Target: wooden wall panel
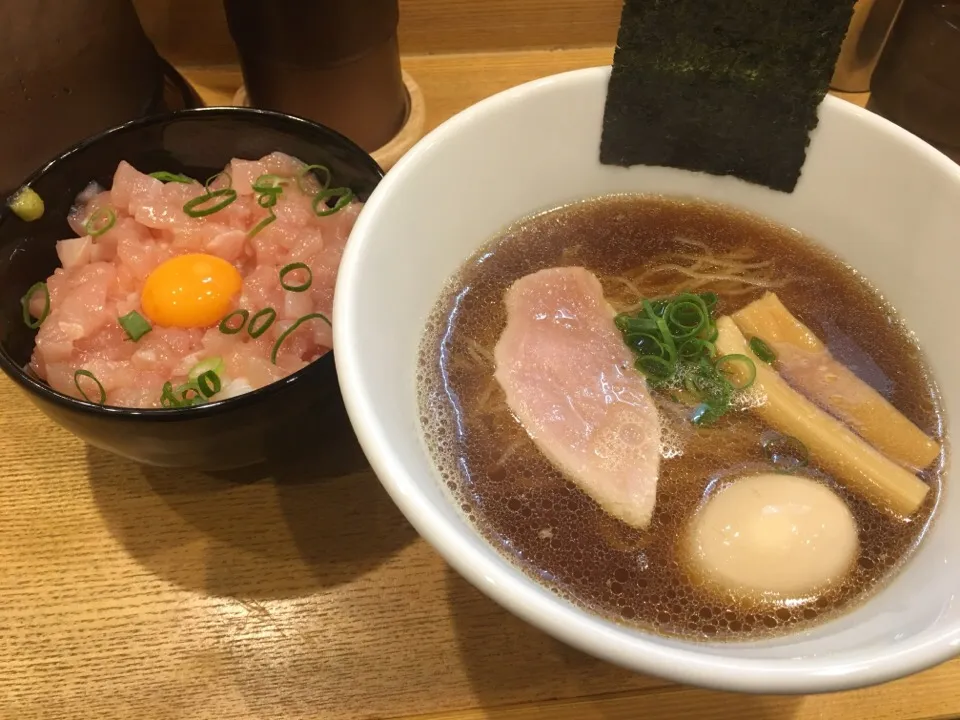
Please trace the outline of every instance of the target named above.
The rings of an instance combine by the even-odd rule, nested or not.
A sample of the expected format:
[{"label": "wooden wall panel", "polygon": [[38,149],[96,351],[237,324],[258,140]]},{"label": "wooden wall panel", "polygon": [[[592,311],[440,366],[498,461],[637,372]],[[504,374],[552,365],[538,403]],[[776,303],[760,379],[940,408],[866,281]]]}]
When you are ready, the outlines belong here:
[{"label": "wooden wall panel", "polygon": [[[407,54],[425,54],[611,45],[615,43],[621,0],[400,0],[400,49]],[[134,0],[146,29],[163,55],[177,64],[231,64],[237,62],[220,0]]]}]

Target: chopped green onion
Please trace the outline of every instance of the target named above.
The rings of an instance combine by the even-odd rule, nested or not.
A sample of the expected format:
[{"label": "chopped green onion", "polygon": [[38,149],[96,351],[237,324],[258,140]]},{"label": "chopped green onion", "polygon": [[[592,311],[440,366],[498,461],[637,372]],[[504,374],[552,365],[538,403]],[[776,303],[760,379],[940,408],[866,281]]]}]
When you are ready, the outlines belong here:
[{"label": "chopped green onion", "polygon": [[169,408],[174,408],[181,407],[183,403],[177,396],[171,384],[168,380],[163,386],[160,402],[162,407]]},{"label": "chopped green onion", "polygon": [[287,179],[275,174],[265,174],[258,177],[252,185],[252,190],[256,193],[278,193],[282,191],[282,185],[289,181]]},{"label": "chopped green onion", "polygon": [[[37,329],[50,314],[51,302],[48,288],[45,282],[38,282],[29,288],[26,294],[21,298],[22,314],[24,323],[31,329]],[[29,307],[33,296],[37,291],[42,291],[44,295],[44,306],[39,317],[34,320]]]},{"label": "chopped green onion", "polygon": [[269,214],[264,218],[255,226],[251,229],[247,235],[247,239],[251,239],[276,220],[276,216],[271,209]]},{"label": "chopped green onion", "polygon": [[710,319],[710,313],[704,301],[697,295],[687,294],[679,297],[669,304],[665,314],[668,323],[674,331],[674,337],[679,340],[695,337],[705,328]]},{"label": "chopped green onion", "polygon": [[204,185],[204,186],[208,191],[214,183],[222,177],[226,177],[227,183],[226,188],[232,188],[232,177],[228,171],[221,171],[208,178]]},{"label": "chopped green onion", "polygon": [[188,407],[204,403],[207,400],[197,382],[191,382],[180,386],[173,392],[182,398],[182,404]]},{"label": "chopped green onion", "polygon": [[90,378],[97,386],[100,394],[99,399],[95,404],[104,405],[106,398],[106,391],[101,383],[92,372],[84,369],[80,369],[74,372],[74,380],[75,386],[79,392],[87,402],[94,403],[80,385],[80,378],[85,377]]},{"label": "chopped green onion", "polygon": [[[219,329],[222,333],[230,335],[239,333],[245,325],[250,315],[249,311],[242,309],[237,309],[226,316],[219,322]],[[230,324],[231,319],[238,316],[241,320],[239,325],[234,326]]]},{"label": "chopped green onion", "polygon": [[807,465],[809,461],[809,452],[806,446],[798,439],[792,436],[772,432],[768,432],[761,438],[761,444],[766,455],[775,466],[783,470],[790,471]]},{"label": "chopped green onion", "polygon": [[[642,300],[636,314],[622,313],[615,316],[614,323],[634,355],[634,368],[645,375],[651,388],[670,393],[678,400],[695,406],[690,419],[696,424],[706,424],[717,420],[732,409],[737,393],[748,388],[755,381],[756,367],[747,356],[733,356],[717,359],[716,343],[718,332],[712,311],[719,301],[715,292],[682,292],[674,296]],[[747,371],[743,380],[735,386],[727,375],[741,364]]]},{"label": "chopped green onion", "polygon": [[[318,217],[322,217],[331,215],[339,211],[353,200],[354,194],[351,189],[344,187],[328,188],[323,189],[314,196],[312,203],[312,207],[315,213]],[[326,201],[333,198],[337,198],[335,204],[331,207],[326,204]]]},{"label": "chopped green onion", "polygon": [[[191,200],[183,205],[183,212],[192,218],[199,218],[211,215],[225,208],[231,204],[237,199],[237,192],[231,188],[224,188],[217,190],[209,191],[205,194]],[[219,198],[224,198],[218,202],[211,204],[211,201]]]},{"label": "chopped green onion", "polygon": [[41,197],[31,188],[24,186],[8,200],[8,204],[12,211],[22,220],[29,222],[35,221],[41,218],[44,213],[44,203]]},{"label": "chopped green onion", "polygon": [[657,326],[661,333],[662,337],[662,341],[665,349],[671,362],[676,363],[677,351],[676,343],[673,336],[670,332],[667,326],[666,321],[661,318],[656,318]]},{"label": "chopped green onion", "polygon": [[705,355],[710,358],[716,357],[716,347],[714,343],[709,341],[698,338],[691,338],[682,342],[678,347],[678,356],[681,361],[688,362],[694,362]]},{"label": "chopped green onion", "polygon": [[774,363],[777,358],[775,351],[764,341],[760,338],[755,336],[750,338],[749,342],[749,346],[752,352],[762,361],[768,364]]},{"label": "chopped green onion", "polygon": [[208,370],[201,374],[196,381],[200,391],[204,397],[209,398],[219,392],[221,388],[221,381],[219,376],[214,370]]},{"label": "chopped green onion", "polygon": [[[308,265],[302,262],[295,262],[282,267],[279,273],[281,287],[286,290],[294,292],[303,292],[310,288],[313,278],[312,271]],[[300,284],[292,285],[285,282],[285,277],[289,274],[298,270],[305,270],[307,274],[306,280]]]},{"label": "chopped green onion", "polygon": [[306,166],[300,173],[297,178],[297,184],[299,189],[305,194],[313,194],[310,188],[305,186],[304,182],[308,174],[314,171],[322,171],[326,177],[322,181],[318,179],[321,191],[327,188],[330,184],[332,180],[332,173],[327,166],[315,164]]},{"label": "chopped green onion", "polygon": [[280,192],[264,192],[257,196],[257,202],[260,207],[266,209],[272,208],[277,204]]},{"label": "chopped green onion", "polygon": [[718,297],[716,293],[711,291],[706,291],[708,292],[699,293],[698,296],[705,304],[708,309],[712,312],[718,302]]},{"label": "chopped green onion", "polygon": [[729,354],[721,357],[715,362],[714,367],[719,372],[724,373],[724,368],[730,365],[740,364],[746,370],[746,378],[738,385],[730,381],[728,373],[726,378],[736,390],[744,390],[750,387],[756,379],[756,364],[748,357],[741,354]]},{"label": "chopped green onion", "polygon": [[101,236],[112,228],[116,222],[116,214],[112,208],[106,207],[97,210],[85,221],[84,228],[87,234],[94,238]]},{"label": "chopped green onion", "polygon": [[136,311],[131,312],[118,318],[118,322],[130,339],[135,342],[152,330],[152,327],[146,319]]},{"label": "chopped green onion", "polygon": [[199,376],[208,371],[213,371],[219,375],[223,375],[225,371],[225,366],[221,357],[214,356],[198,362],[188,373],[188,379],[195,382]]},{"label": "chopped green onion", "polygon": [[665,359],[669,358],[668,351],[662,342],[653,334],[645,332],[637,333],[624,333],[624,339],[626,344],[632,348],[637,355],[642,356],[655,356]]},{"label": "chopped green onion", "polygon": [[[272,308],[268,307],[259,311],[251,318],[247,328],[248,334],[254,339],[258,338],[266,332],[276,319],[278,313]],[[266,318],[260,326],[256,325],[262,318]]]},{"label": "chopped green onion", "polygon": [[664,380],[669,378],[673,372],[673,365],[663,358],[651,355],[638,357],[635,363],[635,368],[648,377],[659,380]]},{"label": "chopped green onion", "polygon": [[162,182],[167,183],[171,182],[176,183],[188,184],[194,181],[193,179],[183,174],[177,174],[166,171],[158,171],[150,173],[150,176]]},{"label": "chopped green onion", "polygon": [[291,334],[305,322],[314,319],[321,319],[332,326],[327,316],[321,313],[310,313],[299,318],[279,336],[273,347],[271,354],[271,362],[276,365],[278,351],[285,340]]}]

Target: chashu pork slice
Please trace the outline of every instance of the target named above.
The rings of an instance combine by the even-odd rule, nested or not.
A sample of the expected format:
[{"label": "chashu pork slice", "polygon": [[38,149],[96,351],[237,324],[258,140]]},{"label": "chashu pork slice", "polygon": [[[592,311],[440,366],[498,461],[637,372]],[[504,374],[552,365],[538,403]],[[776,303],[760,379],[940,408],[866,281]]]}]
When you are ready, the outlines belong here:
[{"label": "chashu pork slice", "polygon": [[542,453],[571,481],[613,516],[634,527],[647,528],[654,510],[660,459],[661,429],[659,417],[643,376],[634,370],[632,354],[613,322],[615,312],[605,300],[599,280],[581,266],[546,269],[518,279],[505,294],[507,322],[495,348],[496,378],[504,391],[508,405]]}]

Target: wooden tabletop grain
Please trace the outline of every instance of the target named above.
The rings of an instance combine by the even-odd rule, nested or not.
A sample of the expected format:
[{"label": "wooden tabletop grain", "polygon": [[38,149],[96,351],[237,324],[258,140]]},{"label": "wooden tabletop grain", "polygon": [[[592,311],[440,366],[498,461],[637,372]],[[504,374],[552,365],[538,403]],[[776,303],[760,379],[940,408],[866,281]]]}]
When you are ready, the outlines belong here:
[{"label": "wooden tabletop grain", "polygon": [[[885,686],[843,694],[803,697],[740,696],[692,689],[621,670],[566,647],[508,614],[451,571],[409,526],[372,475],[339,407],[342,431],[321,441],[308,458],[293,458],[285,465],[217,475],[150,469],[90,449],[43,417],[6,378],[0,378],[0,719],[9,720],[96,718],[100,720],[313,720],[365,718],[449,718],[457,720],[616,720],[632,718],[775,720],[912,720],[960,717],[960,660]],[[404,63],[426,93],[429,128],[480,98],[526,80],[563,70],[610,62],[610,49],[409,57]],[[194,68],[187,73],[211,104],[230,100],[240,79],[234,69]]]}]

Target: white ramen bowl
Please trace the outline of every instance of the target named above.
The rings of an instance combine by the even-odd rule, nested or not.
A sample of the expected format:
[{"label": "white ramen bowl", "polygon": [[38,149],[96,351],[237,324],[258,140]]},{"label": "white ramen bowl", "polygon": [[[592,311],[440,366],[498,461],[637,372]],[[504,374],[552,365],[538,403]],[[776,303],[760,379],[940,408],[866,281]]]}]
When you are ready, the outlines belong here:
[{"label": "white ramen bowl", "polygon": [[960,416],[960,329],[954,315],[956,270],[960,265],[960,166],[902,129],[843,100],[825,98],[801,179],[793,194],[780,193],[730,178],[657,167],[618,168],[599,164],[599,143],[609,68],[594,68],[552,76],[505,91],[464,111],[425,137],[392,169],[367,202],[345,251],[337,285],[333,324],[340,385],[358,438],[381,482],[411,523],[464,577],[506,608],[561,640],[598,657],[641,672],[710,688],[761,693],[808,693],[834,691],[883,682],[928,668],[960,653],[960,497],[949,476],[935,523],[916,553],[896,578],[868,601],[835,620],[797,634],[757,642],[703,643],[663,637],[613,623],[568,603],[529,578],[489,545],[460,513],[442,485],[421,436],[415,384],[418,348],[425,321],[447,282],[467,258],[510,223],[540,210],[607,193],[638,192],[689,195],[742,207],[800,231],[829,248],[871,280],[900,312],[924,349],[941,389],[948,418]]}]

